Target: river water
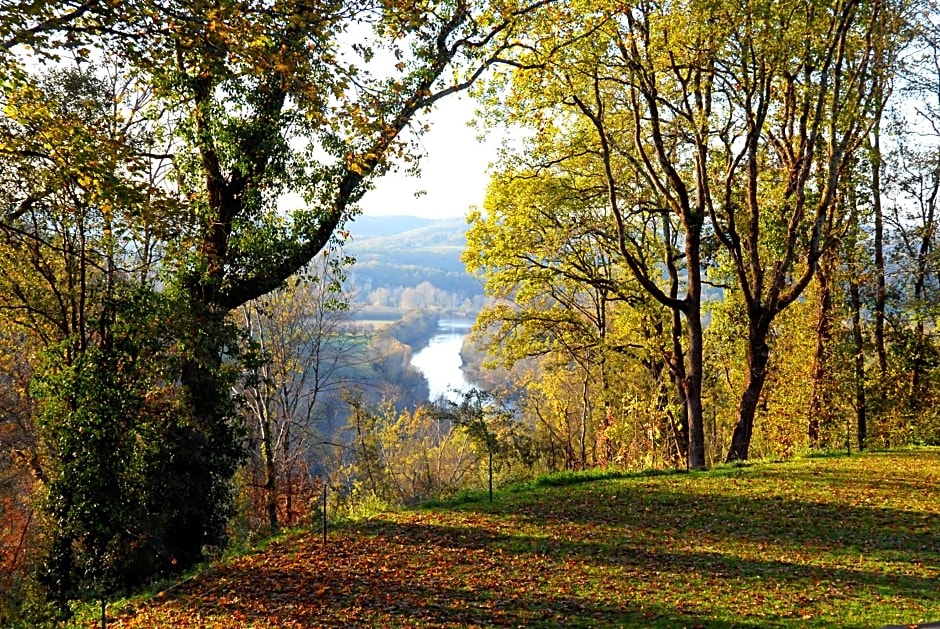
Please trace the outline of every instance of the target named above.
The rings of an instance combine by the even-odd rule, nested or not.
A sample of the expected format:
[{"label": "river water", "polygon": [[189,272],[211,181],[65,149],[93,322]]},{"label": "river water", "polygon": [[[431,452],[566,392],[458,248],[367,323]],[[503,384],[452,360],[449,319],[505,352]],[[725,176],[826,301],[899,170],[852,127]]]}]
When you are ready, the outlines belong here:
[{"label": "river water", "polygon": [[460,352],[465,337],[469,332],[472,325],[472,321],[457,319],[441,319],[437,331],[427,346],[412,356],[411,364],[422,372],[429,384],[430,400],[436,400],[442,395],[449,399],[456,401],[460,395],[453,390],[465,391],[470,386],[463,373]]}]

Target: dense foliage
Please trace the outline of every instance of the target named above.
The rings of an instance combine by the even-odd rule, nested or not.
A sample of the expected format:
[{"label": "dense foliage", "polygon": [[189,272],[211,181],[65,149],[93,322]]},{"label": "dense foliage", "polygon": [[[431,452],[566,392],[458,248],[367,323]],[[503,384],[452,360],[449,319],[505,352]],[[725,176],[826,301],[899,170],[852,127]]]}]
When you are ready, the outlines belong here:
[{"label": "dense foliage", "polygon": [[789,455],[811,448],[859,448],[939,441],[932,401],[936,394],[936,242],[938,83],[937,12],[933,4],[874,1],[705,3],[559,3],[556,18],[533,22],[534,40],[489,94],[485,114],[493,124],[519,124],[531,131],[527,140],[504,157],[491,183],[484,211],[472,215],[465,261],[482,278],[491,301],[476,325],[495,362],[522,366],[529,377],[518,379],[525,416],[545,428],[552,443],[582,451],[564,462],[574,468],[606,463],[669,466],[683,460],[693,469],[723,459]]}]

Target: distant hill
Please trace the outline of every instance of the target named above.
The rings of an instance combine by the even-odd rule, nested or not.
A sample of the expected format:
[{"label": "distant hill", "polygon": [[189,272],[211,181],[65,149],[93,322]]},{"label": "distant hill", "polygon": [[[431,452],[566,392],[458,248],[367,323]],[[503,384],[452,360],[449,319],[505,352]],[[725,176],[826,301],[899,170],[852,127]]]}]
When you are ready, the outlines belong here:
[{"label": "distant hill", "polygon": [[[480,282],[468,273],[460,258],[466,246],[467,223],[463,218],[431,219],[404,216],[384,217],[359,216],[346,227],[352,235],[344,249],[357,260],[348,273],[349,279],[360,292],[360,301],[367,305],[371,304],[409,308],[413,307],[417,298],[418,307],[435,307],[451,308],[482,299],[483,291]],[[404,298],[406,303],[401,302],[405,289],[414,289],[426,283],[431,284],[436,290],[433,295],[426,289],[420,297],[413,294]],[[380,293],[375,293],[376,289],[385,289]]]},{"label": "distant hill", "polygon": [[360,215],[345,226],[356,239],[368,238],[394,235],[433,225],[438,220],[407,216],[375,216]]}]

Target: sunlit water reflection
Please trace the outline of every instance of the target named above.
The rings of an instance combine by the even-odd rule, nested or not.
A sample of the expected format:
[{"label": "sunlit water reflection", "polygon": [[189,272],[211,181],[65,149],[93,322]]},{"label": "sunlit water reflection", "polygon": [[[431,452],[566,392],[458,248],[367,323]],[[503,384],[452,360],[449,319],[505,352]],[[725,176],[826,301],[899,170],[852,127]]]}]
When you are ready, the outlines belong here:
[{"label": "sunlit water reflection", "polygon": [[444,319],[438,322],[438,331],[431,339],[429,345],[414,355],[410,363],[421,371],[429,383],[430,399],[435,401],[442,395],[453,400],[459,396],[453,390],[466,390],[470,386],[463,373],[460,352],[464,338],[470,331],[471,321],[452,319]]}]

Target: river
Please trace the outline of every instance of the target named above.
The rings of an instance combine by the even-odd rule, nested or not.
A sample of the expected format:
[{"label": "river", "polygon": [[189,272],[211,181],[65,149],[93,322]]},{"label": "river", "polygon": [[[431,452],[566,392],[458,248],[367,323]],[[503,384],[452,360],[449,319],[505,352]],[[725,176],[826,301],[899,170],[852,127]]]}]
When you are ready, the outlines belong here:
[{"label": "river", "polygon": [[438,322],[438,329],[427,346],[412,356],[411,364],[422,372],[429,384],[430,400],[435,400],[442,396],[455,401],[459,396],[454,393],[454,389],[462,391],[467,389],[470,385],[463,374],[460,353],[464,338],[469,332],[472,325],[472,321],[459,319],[443,319]]}]

